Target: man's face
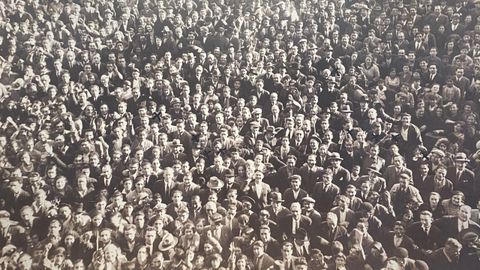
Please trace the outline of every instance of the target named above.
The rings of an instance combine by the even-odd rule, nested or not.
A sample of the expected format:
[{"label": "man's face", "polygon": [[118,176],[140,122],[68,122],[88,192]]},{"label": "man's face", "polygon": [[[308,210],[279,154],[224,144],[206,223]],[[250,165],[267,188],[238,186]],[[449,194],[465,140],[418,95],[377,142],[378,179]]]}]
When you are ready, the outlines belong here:
[{"label": "man's face", "polygon": [[458,218],[463,222],[465,222],[469,220],[471,215],[471,210],[470,208],[466,206],[462,206],[460,209],[460,211],[458,213]]},{"label": "man's face", "polygon": [[257,245],[253,246],[253,255],[254,253],[255,257],[259,257],[263,255],[264,251],[263,248],[262,248],[259,246],[255,246]]},{"label": "man's face", "polygon": [[432,217],[431,217],[427,215],[421,215],[420,217],[420,221],[423,226],[429,228],[432,222]]}]

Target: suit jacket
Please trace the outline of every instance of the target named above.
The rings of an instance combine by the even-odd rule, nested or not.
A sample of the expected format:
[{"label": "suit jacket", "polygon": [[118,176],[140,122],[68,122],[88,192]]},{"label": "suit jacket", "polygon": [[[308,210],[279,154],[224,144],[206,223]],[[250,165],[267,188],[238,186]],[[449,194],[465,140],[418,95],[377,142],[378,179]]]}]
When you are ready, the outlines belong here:
[{"label": "suit jacket", "polygon": [[232,239],[232,233],[228,227],[224,225],[221,226],[220,231],[220,235],[218,238],[215,234],[211,225],[207,225],[209,226],[206,226],[203,233],[201,237],[201,243],[205,243],[206,239],[207,241],[207,237],[206,235],[208,231],[211,231],[214,238],[218,240],[222,247],[228,247]]},{"label": "suit jacket", "polygon": [[313,191],[312,196],[316,201],[316,204],[315,209],[322,213],[325,213],[329,211],[337,195],[340,194],[340,188],[332,183],[327,189],[325,186],[323,182],[319,182],[315,185],[314,189],[314,193]]},{"label": "suit jacket", "polygon": [[[387,232],[384,237],[384,240],[382,241],[384,249],[389,256],[394,256],[394,253],[397,247],[395,247],[394,240],[394,236],[395,236],[394,232]],[[399,247],[402,247],[408,250],[409,254],[413,254],[414,248],[415,248],[415,244],[413,240],[409,236],[405,235],[404,235],[400,244]]]},{"label": "suit jacket", "polygon": [[457,269],[458,264],[458,260],[457,262],[454,261],[450,262],[447,258],[444,252],[444,248],[440,248],[436,250],[428,257],[428,259],[429,265],[431,269],[440,270],[453,270]]},{"label": "suit jacket", "polygon": [[280,207],[282,208],[278,210],[276,214],[272,207],[270,204],[268,207],[267,205],[264,209],[268,211],[270,215],[270,219],[276,222],[277,223],[285,217],[291,214],[291,211],[287,208],[283,206]]},{"label": "suit jacket", "polygon": [[122,236],[118,241],[118,245],[122,252],[126,257],[129,260],[135,259],[138,252],[138,251],[143,244],[143,243],[142,239],[138,238],[136,238],[131,249],[129,247],[127,240]]},{"label": "suit jacket", "polygon": [[478,195],[476,194],[477,186],[476,188],[475,174],[474,172],[466,168],[461,173],[459,178],[455,167],[449,167],[447,170],[447,178],[452,181],[453,185],[453,189],[461,191],[465,194],[466,203],[472,206],[475,206],[478,199]]},{"label": "suit jacket", "polygon": [[281,250],[281,244],[276,239],[272,238],[270,238],[270,240],[264,242],[265,248],[264,246],[265,253],[269,254],[272,258],[276,259],[280,259],[282,255]]},{"label": "suit jacket", "polygon": [[255,182],[251,182],[249,185],[248,191],[245,193],[249,196],[254,199],[257,204],[258,209],[262,209],[266,207],[268,203],[268,196],[271,191],[271,189],[269,185],[265,183],[260,183],[261,187],[260,192],[260,194],[258,194],[254,186]]},{"label": "suit jacket", "polygon": [[439,190],[435,190],[435,183],[434,176],[427,176],[424,183],[423,184],[419,189],[421,193],[423,198],[428,198],[429,194],[434,191],[438,192],[440,194],[441,198],[450,198],[452,194],[453,189],[453,185],[451,181],[447,179],[445,179],[445,184]]},{"label": "suit jacket", "polygon": [[415,222],[407,228],[406,233],[415,243],[421,250],[434,250],[443,245],[443,234],[441,230],[436,226],[432,224],[428,234],[424,231],[420,222]]},{"label": "suit jacket", "polygon": [[307,166],[302,166],[299,171],[300,175],[302,178],[302,182],[301,187],[310,194],[313,192],[315,185],[320,177],[322,171],[321,167],[317,166],[315,166],[311,169]]},{"label": "suit jacket", "polygon": [[336,214],[338,218],[338,224],[346,228],[347,228],[351,227],[354,223],[356,219],[356,217],[355,212],[349,209],[346,209],[345,220],[341,221],[340,218],[341,208],[338,206],[331,209],[330,212],[332,212]]},{"label": "suit jacket", "polygon": [[169,190],[166,189],[165,182],[164,180],[159,180],[155,183],[154,184],[152,189],[152,193],[156,193],[160,194],[163,203],[168,204],[172,202],[171,197],[172,192],[177,188],[177,183],[173,182],[172,181],[171,186]]},{"label": "suit jacket", "polygon": [[284,126],[284,122],[285,120],[283,115],[279,113],[274,122],[273,115],[268,115],[266,118],[270,124],[271,125],[275,127],[282,127]]},{"label": "suit jacket", "polygon": [[332,183],[336,185],[340,188],[342,192],[345,191],[347,185],[349,184],[350,180],[350,172],[344,168],[343,167],[339,167],[341,168],[338,168],[337,172],[333,174],[333,176]]},{"label": "suit jacket", "polygon": [[15,197],[13,193],[9,191],[5,197],[5,210],[8,210],[14,220],[19,220],[20,218],[20,211],[23,206],[30,205],[33,201],[33,200],[29,193],[23,190],[21,190],[19,194]]},{"label": "suit jacket", "polygon": [[323,222],[318,228],[318,230],[316,230],[318,236],[329,242],[328,247],[330,247],[331,243],[334,241],[340,241],[342,242],[347,235],[347,229],[341,226],[336,226],[333,230],[333,232],[331,232],[330,228],[327,223],[328,222]]},{"label": "suit jacket", "polygon": [[179,153],[177,157],[178,158],[175,158],[174,153],[169,153],[164,157],[162,166],[163,168],[168,167],[172,167],[177,159],[183,163],[187,161],[188,161],[188,155],[184,153]]},{"label": "suit jacket", "polygon": [[290,168],[289,169],[286,165],[277,171],[276,180],[277,178],[275,185],[272,185],[272,188],[277,188],[281,191],[285,190],[289,187],[289,183],[288,178],[293,175],[298,174],[299,176],[300,172],[300,169],[296,167]]},{"label": "suit jacket", "polygon": [[400,184],[395,184],[390,191],[392,203],[395,210],[396,211],[398,211],[397,214],[402,213],[405,209],[407,205],[407,204],[412,203],[419,205],[423,204],[423,200],[417,188],[411,185],[410,184],[404,192],[401,191]]},{"label": "suit jacket", "polygon": [[295,198],[294,194],[293,189],[289,188],[284,192],[283,197],[285,201],[284,204],[285,206],[290,207],[290,205],[294,202],[299,202],[301,203],[303,198],[309,195],[308,194],[305,190],[304,190],[300,188],[296,198]]},{"label": "suit jacket", "polygon": [[[407,173],[411,178],[412,174],[412,171],[406,167],[402,167],[397,173],[396,167],[393,165],[389,165],[385,170],[383,174],[387,184],[387,189],[390,190],[393,186],[395,184],[399,182],[399,178],[401,173]],[[414,182],[410,183],[413,184],[413,183]]]},{"label": "suit jacket", "polygon": [[[294,234],[293,231],[293,215],[290,215],[283,218],[279,221],[281,231],[283,232],[288,239],[293,239]],[[307,217],[302,215],[300,218],[298,228],[303,228],[308,234],[311,230],[312,219],[311,221],[311,219]]]},{"label": "suit jacket", "polygon": [[275,265],[275,261],[268,253],[264,253],[260,258],[254,258],[253,261],[254,265],[253,266],[253,270],[266,270]]},{"label": "suit jacket", "polygon": [[451,237],[456,238],[461,241],[462,240],[462,236],[467,232],[474,232],[479,235],[480,231],[480,225],[470,220],[468,220],[468,228],[461,231],[459,231],[458,222],[459,222],[457,217],[450,216],[446,216],[441,218],[434,221],[435,226],[437,226],[442,232],[443,237],[444,235],[444,240]]},{"label": "suit jacket", "polygon": [[185,201],[189,202],[192,196],[195,195],[199,194],[201,187],[198,185],[194,183],[191,183],[189,187],[187,188],[184,182],[177,184],[176,189],[181,190]]}]

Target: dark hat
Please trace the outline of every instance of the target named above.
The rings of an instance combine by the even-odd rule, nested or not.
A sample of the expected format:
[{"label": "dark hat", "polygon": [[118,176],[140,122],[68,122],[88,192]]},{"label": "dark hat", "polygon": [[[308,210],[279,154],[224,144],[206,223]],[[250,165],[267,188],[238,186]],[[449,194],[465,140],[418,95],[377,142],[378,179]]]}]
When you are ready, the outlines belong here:
[{"label": "dark hat", "polygon": [[293,70],[298,70],[299,68],[299,64],[297,62],[293,62],[289,64],[289,68],[291,68]]},{"label": "dark hat", "polygon": [[207,187],[213,189],[221,189],[224,185],[223,181],[218,178],[214,176],[210,178],[210,179],[207,183]]},{"label": "dark hat", "polygon": [[322,143],[322,141],[320,137],[319,138],[318,134],[313,134],[310,139],[312,139],[316,141],[320,144]]},{"label": "dark hat", "polygon": [[303,198],[302,201],[303,202],[307,202],[315,204],[316,200],[309,196],[307,196]]},{"label": "dark hat", "polygon": [[268,144],[264,143],[266,144],[263,144],[263,148],[265,149],[272,150],[272,147]]},{"label": "dark hat", "polygon": [[329,157],[329,160],[343,160],[343,159],[338,152],[332,152]]},{"label": "dark hat", "polygon": [[282,194],[279,192],[272,192],[271,194],[272,202],[284,202],[284,200],[282,198]]},{"label": "dark hat", "polygon": [[364,102],[362,103],[369,102],[370,101],[368,96],[366,95],[362,95],[360,99],[360,102]]},{"label": "dark hat", "polygon": [[242,196],[240,199],[241,202],[249,202],[252,206],[256,204],[255,203],[254,199],[249,196]]},{"label": "dark hat", "polygon": [[415,266],[417,270],[428,270],[430,269],[428,265],[425,261],[421,260],[416,260],[415,262]]},{"label": "dark hat", "polygon": [[179,139],[174,139],[171,144],[172,147],[182,146],[182,145]]},{"label": "dark hat", "polygon": [[462,240],[464,244],[468,244],[468,243],[477,241],[477,240],[479,237],[476,233],[472,232],[468,232],[463,235]]},{"label": "dark hat", "polygon": [[225,171],[225,177],[234,177],[235,175],[233,171],[234,170],[228,169]]},{"label": "dark hat", "polygon": [[117,191],[114,192],[112,196],[112,198],[120,197],[123,196],[121,192],[117,190]]},{"label": "dark hat", "polygon": [[294,174],[296,175],[292,175],[288,177],[289,182],[290,181],[294,180],[298,180],[301,181],[301,176],[299,175]]},{"label": "dark hat", "polygon": [[307,233],[304,228],[299,228],[296,232],[294,236],[295,239],[298,240],[305,240],[307,237]]},{"label": "dark hat", "polygon": [[380,171],[378,171],[377,167],[376,167],[373,165],[371,165],[368,169],[369,172],[373,172],[378,175],[380,176],[381,175]]},{"label": "dark hat", "polygon": [[408,255],[408,250],[404,248],[400,247],[395,250],[395,256],[402,259],[408,258],[409,254]]},{"label": "dark hat", "polygon": [[183,123],[185,123],[185,120],[181,118],[177,119],[176,119],[174,123],[175,125]]},{"label": "dark hat", "polygon": [[221,214],[217,213],[213,215],[212,221],[215,223],[221,223],[223,220],[223,216]]}]

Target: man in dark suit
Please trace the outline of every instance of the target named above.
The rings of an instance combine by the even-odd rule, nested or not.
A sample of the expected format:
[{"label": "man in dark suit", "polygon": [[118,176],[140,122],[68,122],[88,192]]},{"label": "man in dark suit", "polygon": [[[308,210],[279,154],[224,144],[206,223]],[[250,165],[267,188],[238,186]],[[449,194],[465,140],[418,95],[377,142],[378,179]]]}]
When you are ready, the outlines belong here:
[{"label": "man in dark suit", "polygon": [[260,228],[260,238],[259,238],[264,244],[264,252],[268,254],[275,259],[280,259],[281,257],[281,245],[278,241],[278,240],[272,237],[270,227],[266,225],[262,225]]},{"label": "man in dark suit", "polygon": [[293,244],[287,241],[283,243],[282,250],[282,259],[279,263],[281,267],[280,269],[289,270],[293,270],[297,269],[295,263],[298,258],[299,257],[293,256]]},{"label": "man in dark suit", "polygon": [[293,175],[288,178],[289,182],[290,180],[290,185],[291,187],[284,191],[283,198],[285,199],[285,203],[286,207],[290,207],[290,205],[294,202],[301,202],[304,197],[308,196],[308,193],[304,190],[300,188],[301,183],[302,179],[300,175]]},{"label": "man in dark suit", "polygon": [[337,195],[340,194],[340,188],[332,183],[333,174],[332,169],[328,168],[324,170],[322,177],[322,181],[317,183],[314,188],[312,195],[312,199],[313,197],[316,201],[316,209],[321,213],[325,213],[330,210]]},{"label": "man in dark suit", "polygon": [[308,217],[312,220],[312,228],[315,228],[319,226],[322,222],[322,218],[320,213],[316,210],[314,208],[316,202],[315,201],[312,197],[308,196],[307,196],[302,199],[302,201],[303,209],[302,214]]},{"label": "man in dark suit", "polygon": [[442,231],[436,226],[432,224],[432,213],[428,211],[422,211],[420,214],[420,222],[416,222],[411,225],[407,229],[407,235],[413,239],[418,247],[418,256],[421,258],[426,258],[426,256],[438,248],[442,246],[443,242],[443,238]]},{"label": "man in dark suit", "polygon": [[253,244],[253,258],[254,268],[252,269],[259,270],[266,270],[270,268],[270,267],[274,265],[274,260],[269,254],[265,253],[265,244],[261,241],[255,241]]},{"label": "man in dark suit", "polygon": [[387,254],[391,256],[397,248],[401,247],[407,249],[408,253],[412,255],[415,248],[415,243],[410,237],[405,234],[405,224],[401,221],[396,221],[394,225],[393,231],[387,232],[384,238],[383,245]]},{"label": "man in dark suit", "polygon": [[383,174],[384,177],[386,181],[388,191],[389,190],[393,187],[394,183],[395,184],[399,183],[400,175],[402,174],[406,174],[410,176],[411,178],[412,174],[412,171],[405,166],[405,162],[403,157],[400,155],[398,155],[393,157],[392,165],[388,166],[385,170]]},{"label": "man in dark suit", "polygon": [[295,175],[299,175],[300,171],[296,166],[297,158],[295,155],[288,155],[286,162],[286,166],[281,167],[277,172],[277,179],[280,179],[271,187],[274,188],[278,188],[278,190],[286,190],[288,187],[288,182],[287,180],[290,176]]},{"label": "man in dark suit", "polygon": [[336,201],[338,205],[330,210],[330,212],[336,214],[337,216],[339,225],[340,225],[346,228],[350,228],[353,224],[355,222],[356,218],[355,212],[348,208],[349,200],[347,196],[343,195],[339,195],[338,197],[337,195]]},{"label": "man in dark suit", "polygon": [[317,161],[317,157],[315,154],[311,154],[307,156],[307,161],[306,165],[302,166],[299,173],[302,178],[302,188],[309,193],[312,193],[317,182],[320,176],[322,169],[322,168],[316,165]]},{"label": "man in dark suit", "polygon": [[272,192],[270,196],[271,196],[271,204],[265,208],[269,213],[272,220],[278,223],[281,220],[285,217],[291,214],[290,210],[281,204],[285,201],[282,198],[282,193],[278,192]]},{"label": "man in dark suit", "polygon": [[124,253],[128,260],[131,260],[135,258],[138,251],[142,244],[142,240],[140,238],[136,237],[136,227],[134,224],[130,224],[125,227],[123,235],[122,235],[118,241],[119,248],[121,249],[122,253]]},{"label": "man in dark suit", "polygon": [[312,234],[312,244],[316,242],[317,247],[326,255],[331,254],[331,246],[334,241],[342,241],[347,236],[347,232],[346,228],[338,225],[338,219],[335,213],[327,213],[326,217],[326,221],[321,224]]},{"label": "man in dark suit", "polygon": [[332,175],[332,183],[338,186],[342,192],[344,192],[346,188],[346,187],[350,181],[350,172],[340,165],[343,160],[343,158],[341,158],[339,153],[335,152],[330,155],[329,159],[332,166],[331,165]]},{"label": "man in dark suit", "polygon": [[20,211],[23,206],[30,205],[33,201],[30,194],[23,189],[23,178],[15,177],[10,180],[9,185],[9,189],[4,199],[6,203],[5,208],[12,216],[13,220],[19,220],[20,216]]},{"label": "man in dark suit", "polygon": [[171,147],[173,151],[165,156],[164,160],[162,165],[165,167],[172,167],[178,159],[182,163],[187,161],[188,159],[188,155],[184,153],[183,152],[183,146],[179,139],[174,139],[171,144]]},{"label": "man in dark suit", "polygon": [[460,253],[461,248],[462,250],[462,244],[457,240],[453,238],[449,238],[446,242],[444,247],[438,249],[431,254],[428,261],[430,265],[431,269],[440,270],[446,270],[457,269]]},{"label": "man in dark suit", "polygon": [[163,203],[167,204],[171,202],[171,195],[174,189],[176,188],[177,184],[174,180],[174,172],[172,168],[170,167],[166,167],[163,174],[163,179],[159,180],[158,181],[154,183],[152,190],[153,193],[159,193],[162,199]]},{"label": "man in dark suit", "polygon": [[471,214],[471,207],[467,205],[462,205],[456,216],[449,216],[443,217],[432,223],[437,226],[441,230],[444,237],[443,239],[450,238],[455,238],[460,241],[466,232],[474,232],[480,235],[480,225],[470,220]]},{"label": "man in dark suit", "polygon": [[291,205],[290,209],[292,213],[291,215],[285,217],[279,221],[280,226],[281,230],[287,239],[293,239],[293,237],[297,232],[301,228],[308,232],[310,232],[312,220],[301,213],[301,204],[296,202]]},{"label": "man in dark suit", "polygon": [[476,187],[475,186],[475,173],[466,167],[469,161],[466,154],[462,152],[460,152],[455,155],[454,161],[456,165],[447,169],[447,178],[452,181],[454,186],[454,190],[462,191],[465,195],[466,204],[471,206],[475,206],[479,196],[475,194]]}]

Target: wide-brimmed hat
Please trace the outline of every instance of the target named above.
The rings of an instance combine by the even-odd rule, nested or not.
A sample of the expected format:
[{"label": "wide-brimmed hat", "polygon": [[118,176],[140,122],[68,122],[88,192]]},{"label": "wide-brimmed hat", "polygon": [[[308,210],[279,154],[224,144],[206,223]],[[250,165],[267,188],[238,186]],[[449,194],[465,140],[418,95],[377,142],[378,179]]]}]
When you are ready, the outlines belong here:
[{"label": "wide-brimmed hat", "polygon": [[207,187],[213,189],[220,189],[224,186],[224,182],[218,178],[216,177],[211,177],[209,181],[207,183]]},{"label": "wide-brimmed hat", "polygon": [[178,241],[178,238],[174,237],[173,235],[168,233],[168,234],[165,235],[160,242],[158,247],[160,251],[165,252],[163,251],[167,251],[173,248],[177,245]]}]

